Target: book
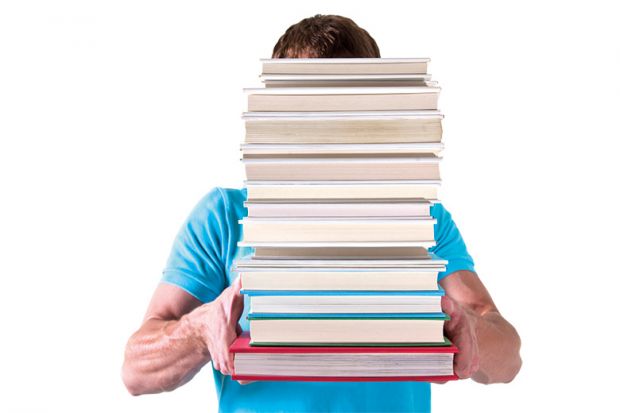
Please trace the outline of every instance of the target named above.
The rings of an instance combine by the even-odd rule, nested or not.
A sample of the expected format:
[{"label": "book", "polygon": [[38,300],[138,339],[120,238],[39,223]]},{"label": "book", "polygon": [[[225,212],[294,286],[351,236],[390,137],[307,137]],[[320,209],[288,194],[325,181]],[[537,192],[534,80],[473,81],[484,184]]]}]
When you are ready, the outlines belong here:
[{"label": "book", "polygon": [[385,180],[439,180],[439,163],[441,158],[434,156],[410,156],[373,157],[369,156],[329,158],[325,157],[273,158],[243,158],[246,174],[248,180],[263,181],[331,181],[349,180],[362,181]]},{"label": "book", "polygon": [[245,112],[242,117],[245,122],[245,143],[250,144],[369,144],[404,143],[436,143],[442,140],[442,127],[441,123],[443,116],[439,111],[426,111],[396,111],[366,112],[362,111],[318,112]]},{"label": "book", "polygon": [[345,314],[336,313],[326,314],[302,314],[290,313],[286,314],[248,313],[251,336],[251,344],[265,343],[283,345],[291,345],[297,343],[321,345],[326,344],[395,344],[444,343],[443,331],[444,321],[449,319],[444,313],[434,313],[422,314],[418,313],[404,314],[400,313],[364,314],[349,313]]},{"label": "book", "polygon": [[[310,260],[310,262],[318,260],[360,260],[371,260],[375,259],[394,260],[430,259],[431,257],[426,249],[422,247],[377,247],[373,248],[355,247],[327,248],[297,248],[259,247],[254,249],[254,253],[250,259],[255,261],[260,259],[281,260]],[[439,265],[446,262],[436,258],[435,261]]]},{"label": "book", "polygon": [[302,346],[291,347],[271,346],[251,346],[249,334],[245,331],[230,345],[230,350],[234,355],[234,370],[232,379],[239,380],[359,381],[441,381],[457,379],[453,371],[454,354],[459,351],[451,344],[436,347],[410,346],[388,347],[324,347]]},{"label": "book", "polygon": [[290,58],[288,59],[261,59],[263,74],[344,74],[348,75],[357,74],[426,74],[429,60],[429,58],[316,58],[306,59]]},{"label": "book", "polygon": [[388,242],[423,242],[434,243],[434,231],[435,219],[422,217],[403,219],[389,219],[369,217],[365,218],[291,218],[287,219],[277,218],[244,218],[240,222],[243,226],[243,243],[285,243],[290,242],[345,243],[358,243],[371,242],[375,243]]},{"label": "book", "polygon": [[316,199],[314,200],[264,200],[246,201],[244,205],[248,211],[248,217],[339,217],[430,217],[430,209],[431,205],[429,201],[413,199],[380,200],[366,199],[344,200],[332,199],[322,200]]},{"label": "book", "polygon": [[241,150],[245,158],[249,155],[274,156],[285,156],[334,155],[342,155],[346,156],[355,155],[384,155],[407,154],[411,155],[420,154],[430,154],[438,156],[444,147],[442,143],[400,143],[377,144],[369,143],[367,144],[241,144]]},{"label": "book", "polygon": [[383,87],[406,86],[437,86],[437,82],[431,80],[431,74],[322,74],[264,74],[259,77],[267,88],[274,87]]},{"label": "book", "polygon": [[287,291],[301,290],[310,291],[368,291],[372,290],[385,291],[415,291],[438,290],[437,275],[446,267],[426,268],[363,268],[355,267],[351,268],[325,267],[321,268],[301,267],[242,268],[236,267],[235,271],[239,272],[244,289],[257,291],[266,290],[276,291],[280,290]]},{"label": "book", "polygon": [[[306,256],[298,258],[287,258],[275,256],[258,257],[254,254],[246,255],[237,259],[232,268],[237,271],[253,268],[368,268],[401,268],[414,269],[419,268],[443,271],[447,261],[440,258],[431,252],[427,252],[425,256],[396,258],[392,257],[382,257],[373,250],[382,250],[386,247],[372,247],[351,247],[341,248],[345,251],[349,250],[354,251],[351,257],[342,257],[338,256],[324,257],[320,251],[338,250],[334,248],[301,248],[291,247],[292,251],[311,251],[315,249],[319,251],[316,256]],[[386,250],[405,251],[418,248],[388,246]],[[357,257],[357,251],[368,250],[370,255],[362,257]],[[273,247],[274,253],[278,254],[289,249],[282,247]],[[257,251],[264,247],[254,249]]]},{"label": "book", "polygon": [[441,297],[445,294],[442,288],[425,291],[365,291],[297,290],[251,290],[244,286],[240,293],[249,296],[249,312],[255,314],[343,314],[422,313],[441,313]]},{"label": "book", "polygon": [[247,197],[249,201],[260,199],[350,199],[360,198],[389,199],[416,198],[436,201],[441,180],[415,180],[403,181],[393,180],[371,181],[255,181],[247,180],[244,185],[247,190]]},{"label": "book", "polygon": [[439,87],[419,86],[415,87],[358,87],[340,88],[336,87],[294,88],[249,88],[244,90],[248,98],[248,111],[350,111],[377,111],[390,110],[394,111],[415,110],[437,110],[439,91]]}]

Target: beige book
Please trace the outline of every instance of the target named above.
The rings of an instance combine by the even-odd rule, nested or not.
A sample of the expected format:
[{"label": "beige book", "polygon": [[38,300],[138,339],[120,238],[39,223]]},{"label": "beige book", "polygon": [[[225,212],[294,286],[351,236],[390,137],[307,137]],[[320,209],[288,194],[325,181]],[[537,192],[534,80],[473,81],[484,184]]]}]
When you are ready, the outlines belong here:
[{"label": "beige book", "polygon": [[427,58],[316,58],[314,59],[262,59],[262,74],[345,74],[349,75],[354,74],[423,74],[427,73],[428,63],[431,60]]},{"label": "beige book", "polygon": [[[398,313],[402,314],[419,313],[442,313],[441,296],[437,294],[430,295],[412,294],[406,294],[395,292],[388,294],[377,292],[372,295],[364,293],[357,294],[345,293],[338,294],[318,292],[309,294],[305,291],[297,294],[288,292],[280,294],[275,294],[271,291],[263,294],[253,291],[249,293],[249,312],[264,314],[393,314]],[[244,292],[249,291],[244,285]]]},{"label": "beige book", "polygon": [[[352,247],[334,248],[290,248],[260,247],[255,249],[252,259],[255,260],[265,259],[294,260],[337,260],[374,260],[378,259],[387,260],[391,259],[395,260],[430,259],[427,249],[420,247],[394,247],[356,248]],[[436,265],[442,265],[445,263],[438,261]],[[418,263],[421,261],[414,261]]]},{"label": "beige book", "polygon": [[244,202],[248,212],[247,217],[367,217],[403,217],[430,217],[430,202],[418,200],[383,200],[369,200],[282,200]]},{"label": "beige book", "polygon": [[[429,90],[425,93],[402,93],[380,94],[376,93],[342,94],[303,94],[311,89],[306,88],[305,92],[300,90],[297,94],[273,94],[248,92],[248,111],[338,111],[349,110],[353,111],[392,110],[437,110],[439,93],[435,88],[419,88]],[[290,90],[288,88],[270,88],[265,90],[273,92],[277,91]],[[341,88],[337,91],[350,90],[354,88]],[[338,88],[324,88],[328,89],[335,90]],[[302,88],[290,88],[291,90]],[[317,90],[323,88],[313,88]]]},{"label": "beige book", "polygon": [[251,342],[256,344],[263,343],[313,343],[317,344],[326,343],[432,343],[444,343],[443,330],[444,320],[440,319],[250,319]]},{"label": "beige book", "polygon": [[388,180],[440,180],[439,167],[439,162],[441,158],[433,156],[410,156],[372,157],[367,155],[358,157],[342,157],[334,158],[328,157],[285,159],[277,158],[243,159],[247,180],[284,181],[328,181],[353,180],[357,181]]},{"label": "beige book", "polygon": [[342,199],[369,198],[382,199],[389,198],[393,199],[412,198],[431,200],[438,200],[438,193],[441,181],[417,181],[339,181],[324,181],[304,182],[282,181],[278,182],[270,181],[246,181],[247,196],[248,200],[269,199],[331,199],[335,198]]},{"label": "beige book", "polygon": [[286,112],[261,113],[245,113],[243,117],[246,131],[245,144],[362,144],[436,143],[442,140],[442,115],[435,111],[410,111],[408,112],[365,112],[358,115],[353,112],[324,112],[320,113],[312,112],[305,113],[300,112],[287,114]]},{"label": "beige book", "polygon": [[371,270],[353,269],[327,269],[291,268],[273,268],[264,270],[256,269],[246,269],[240,272],[243,288],[250,290],[290,290],[319,291],[323,290],[340,291],[411,291],[437,290],[437,276],[441,269],[416,269],[375,269]]},{"label": "beige book", "polygon": [[358,156],[369,155],[382,155],[386,156],[395,155],[433,155],[438,156],[445,146],[441,143],[390,143],[386,144],[370,143],[365,144],[241,144],[241,150],[244,158],[257,155],[264,156],[302,156],[315,157],[328,155],[333,156],[339,155],[346,156],[356,155]]},{"label": "beige book", "polygon": [[438,86],[437,82],[412,79],[377,80],[376,80],[371,79],[367,80],[309,80],[311,81],[303,80],[298,81],[292,80],[264,81],[265,86],[266,88],[289,87],[409,87],[432,86]]},{"label": "beige book", "polygon": [[290,219],[268,218],[245,218],[239,222],[243,225],[243,243],[276,242],[280,243],[293,242],[389,242],[433,242],[435,219],[423,218],[399,219],[367,218],[363,219],[325,218],[302,218]]},{"label": "beige book", "polygon": [[[303,270],[328,269],[349,270],[373,269],[379,271],[386,269],[399,269],[403,271],[416,271],[420,270],[441,272],[445,270],[446,262],[429,252],[426,256],[418,258],[407,257],[403,258],[379,257],[324,257],[294,257],[290,258],[280,257],[264,257],[248,256],[235,260],[233,271],[241,273],[248,270],[296,269]],[[383,251],[390,247],[387,243],[376,245],[376,249]],[[272,246],[268,248],[294,250],[294,247],[276,246]],[[341,247],[323,249],[337,249]],[[267,247],[258,247],[257,250]],[[320,250],[321,246],[314,249]]]}]

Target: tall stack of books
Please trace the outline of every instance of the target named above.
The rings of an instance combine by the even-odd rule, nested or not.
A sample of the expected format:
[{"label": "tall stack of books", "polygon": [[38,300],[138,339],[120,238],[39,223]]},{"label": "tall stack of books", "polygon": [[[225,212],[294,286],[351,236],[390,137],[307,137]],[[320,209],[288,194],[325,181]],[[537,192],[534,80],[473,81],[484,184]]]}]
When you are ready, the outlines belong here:
[{"label": "tall stack of books", "polygon": [[253,255],[237,260],[234,268],[242,278],[242,292],[250,297],[250,331],[235,340],[230,350],[235,353],[234,378],[250,380],[454,380],[453,359],[456,348],[442,335],[446,317],[441,308],[442,289],[437,284],[437,274],[445,269],[446,262],[427,251],[435,244],[431,204],[437,200],[443,117],[436,107],[440,89],[427,72],[428,59],[264,59],[262,76],[265,88],[246,89],[249,110],[244,114],[246,137],[241,152],[247,176],[247,217],[242,220],[243,239],[238,245],[253,248]]}]

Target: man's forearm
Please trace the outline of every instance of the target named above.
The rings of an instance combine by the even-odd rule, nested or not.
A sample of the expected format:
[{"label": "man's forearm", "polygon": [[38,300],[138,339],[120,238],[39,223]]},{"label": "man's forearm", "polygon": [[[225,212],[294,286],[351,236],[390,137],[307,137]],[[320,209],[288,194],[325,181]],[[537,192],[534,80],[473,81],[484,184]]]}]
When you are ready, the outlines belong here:
[{"label": "man's forearm", "polygon": [[487,384],[494,383],[504,383],[512,381],[519,371],[521,367],[521,359],[519,353],[521,342],[518,334],[514,327],[509,323],[496,311],[489,311],[479,317],[476,325],[476,329],[479,357],[479,369],[472,375],[472,379],[478,382]]},{"label": "man's forearm", "polygon": [[179,320],[168,320],[150,319],[130,338],[127,344],[122,372],[125,384],[130,393],[134,395],[167,391],[173,390],[190,380],[210,359],[206,344],[191,321],[192,313],[188,313]]}]

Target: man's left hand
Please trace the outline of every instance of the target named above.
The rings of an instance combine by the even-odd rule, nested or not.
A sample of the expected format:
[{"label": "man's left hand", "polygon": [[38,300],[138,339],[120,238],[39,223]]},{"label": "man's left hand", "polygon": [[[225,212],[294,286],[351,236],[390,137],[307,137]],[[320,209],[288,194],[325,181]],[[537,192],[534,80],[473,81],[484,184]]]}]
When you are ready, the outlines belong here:
[{"label": "man's left hand", "polygon": [[470,378],[479,368],[480,361],[476,331],[476,325],[480,316],[472,311],[462,306],[447,296],[442,296],[442,308],[444,312],[450,316],[450,320],[446,321],[444,328],[445,334],[459,350],[454,359],[454,373],[461,379]]}]

